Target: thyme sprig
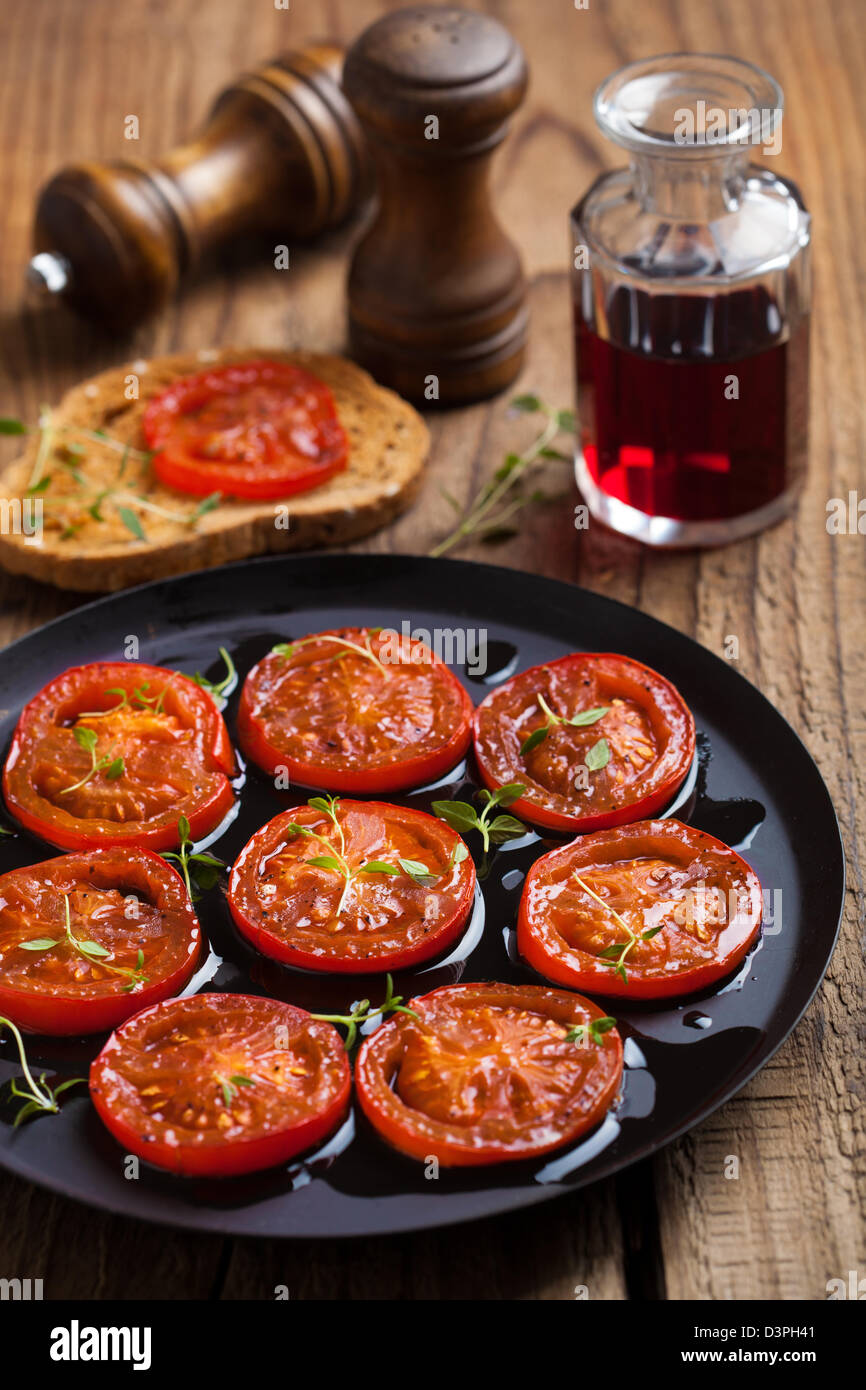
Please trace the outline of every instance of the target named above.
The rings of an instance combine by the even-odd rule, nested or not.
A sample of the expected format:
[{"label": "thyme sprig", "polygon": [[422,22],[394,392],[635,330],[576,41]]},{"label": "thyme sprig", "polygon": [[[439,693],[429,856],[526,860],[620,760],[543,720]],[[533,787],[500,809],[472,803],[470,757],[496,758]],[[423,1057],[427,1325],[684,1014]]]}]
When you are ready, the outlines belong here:
[{"label": "thyme sprig", "polygon": [[[525,414],[538,414],[544,418],[543,426],[528,448],[521,453],[508,452],[503,462],[467,507],[458,525],[428,553],[434,557],[442,556],[471,535],[490,540],[511,521],[514,515],[530,503],[545,500],[544,494],[537,491],[527,491],[525,484],[533,472],[551,460],[570,461],[572,456],[552,447],[559,433],[575,433],[574,411],[557,409],[547,406],[534,393],[515,397],[511,403],[513,409]],[[461,504],[444,492],[447,501],[459,512]]]},{"label": "thyme sprig", "polygon": [[[36,455],[26,489],[28,495],[41,495],[46,510],[67,518],[71,509],[83,510],[95,522],[105,522],[104,508],[107,504],[114,508],[119,519],[134,538],[143,541],[147,539],[139,511],[192,528],[200,518],[220,504],[222,494],[214,491],[188,512],[160,506],[138,491],[129,489],[126,478],[129,462],[137,463],[142,475],[149,469],[153,453],[133,447],[101,430],[89,430],[78,426],[53,424],[49,407],[42,406],[38,424],[34,429],[18,419],[0,418],[0,435],[23,435],[38,433],[40,437]],[[87,457],[80,440],[101,445],[119,454],[117,475],[112,486],[97,486],[83,474],[79,465]],[[67,459],[58,458],[57,463],[77,485],[77,491],[59,494],[50,492],[53,475],[45,472],[52,449],[59,444],[71,456]],[[61,534],[61,538],[72,538],[84,523],[70,519]]]},{"label": "thyme sprig", "polygon": [[634,933],[622,916],[608,903],[597,894],[579,875],[575,874],[575,879],[583,891],[596,901],[615,921],[628,937],[624,943],[615,943],[601,951],[598,958],[604,966],[613,969],[623,982],[627,983],[627,973],[625,967],[625,959],[639,941],[649,941],[662,930],[662,925],[647,929],[638,935]]},{"label": "thyme sprig", "polygon": [[359,1025],[379,1016],[383,1019],[393,1013],[405,1014],[420,1022],[418,1014],[403,1004],[404,995],[394,995],[392,975],[386,974],[386,996],[381,1005],[371,1006],[370,999],[364,999],[355,1003],[349,1015],[314,1013],[310,1016],[320,1021],[328,1022],[347,1028],[344,1044],[346,1050],[350,1051],[357,1039]]},{"label": "thyme sprig", "polygon": [[499,787],[492,793],[486,789],[479,790],[474,797],[484,804],[480,814],[472,803],[456,800],[433,802],[431,808],[433,813],[461,835],[471,831],[477,831],[481,834],[484,851],[488,853],[491,843],[498,844],[527,833],[527,827],[515,817],[507,815],[499,815],[490,820],[491,813],[498,806],[507,807],[522,796],[526,789],[522,783],[511,783]]},{"label": "thyme sprig", "polygon": [[113,974],[128,977],[128,982],[123,988],[125,992],[131,992],[140,984],[149,983],[149,977],[144,974],[144,953],[140,947],[137,953],[137,968],[114,966],[110,962],[113,958],[111,952],[94,940],[83,940],[76,937],[72,931],[70,902],[68,894],[64,894],[65,928],[64,936],[58,939],[43,937],[19,943],[21,949],[40,952],[51,949],[65,941],[79,955],[91,963],[97,963],[105,970]]},{"label": "thyme sprig", "polygon": [[59,1113],[58,1098],[65,1091],[77,1084],[88,1085],[85,1077],[68,1078],[53,1088],[47,1085],[45,1071],[40,1074],[38,1084],[30,1070],[21,1034],[16,1025],[6,1017],[0,1017],[0,1029],[5,1026],[9,1029],[15,1040],[27,1089],[20,1089],[16,1078],[10,1082],[10,1091],[13,1096],[26,1102],[19,1110],[12,1126],[16,1129],[24,1120],[35,1114]]},{"label": "thyme sprig", "polygon": [[60,790],[59,795],[68,794],[82,787],[98,773],[103,771],[107,780],[116,780],[124,773],[124,761],[122,756],[112,757],[117,743],[112,744],[107,753],[99,757],[97,755],[98,736],[96,731],[86,726],[78,726],[72,729],[74,738],[80,747],[91,754],[91,767],[83,777],[71,785]]},{"label": "thyme sprig", "polygon": [[227,674],[220,682],[212,682],[200,672],[196,672],[191,679],[210,694],[221,710],[227,702],[227,696],[234,688],[237,682],[237,671],[231,656],[225,647],[220,646],[218,650],[226,668]]},{"label": "thyme sprig", "polygon": [[179,852],[167,851],[160,856],[169,863],[176,863],[183,878],[191,901],[197,902],[203,893],[214,886],[227,866],[222,860],[206,852],[192,852],[192,841],[190,833],[190,825],[186,816],[180,815],[177,824],[179,847]]},{"label": "thyme sprig", "polygon": [[145,681],[135,687],[131,699],[125,687],[105,688],[103,694],[120,696],[118,703],[105,710],[97,711],[84,711],[77,715],[77,720],[104,718],[115,714],[127,708],[143,711],[148,710],[155,715],[161,715],[164,711],[164,702],[167,691],[173,677],[172,676],[158,695],[147,694],[150,688],[150,681]]},{"label": "thyme sprig", "polygon": [[[398,858],[397,864],[377,860],[365,862],[353,870],[346,859],[345,835],[337,813],[339,798],[330,795],[325,797],[314,797],[309,799],[308,804],[328,816],[338,836],[339,849],[330,838],[326,842],[332,853],[315,855],[304,862],[342,875],[344,883],[336,913],[337,919],[341,915],[351,884],[359,874],[382,874],[397,876],[403,873],[421,886],[428,886],[436,881],[437,875],[424,863],[406,858]],[[309,838],[322,838],[308,827],[292,822],[287,828],[288,833]]]},{"label": "thyme sprig", "polygon": [[279,643],[271,649],[272,654],[287,658],[292,658],[297,650],[306,646],[325,641],[333,642],[371,661],[387,674],[386,668],[372,650],[368,634],[366,641],[363,645],[344,638],[327,634],[304,638],[288,643]]},{"label": "thyme sprig", "polygon": [[611,706],[597,707],[583,711],[572,717],[558,715],[551,708],[543,695],[539,693],[537,697],[538,704],[547,718],[547,722],[533,730],[522,744],[520,750],[521,755],[528,753],[546,739],[552,729],[557,726],[586,727],[595,724],[609,712]]},{"label": "thyme sprig", "polygon": [[566,1035],[565,1041],[581,1045],[590,1042],[597,1046],[602,1046],[604,1035],[616,1025],[616,1019],[607,1015],[603,1017],[591,1020],[589,1024],[579,1024],[571,1028]]}]

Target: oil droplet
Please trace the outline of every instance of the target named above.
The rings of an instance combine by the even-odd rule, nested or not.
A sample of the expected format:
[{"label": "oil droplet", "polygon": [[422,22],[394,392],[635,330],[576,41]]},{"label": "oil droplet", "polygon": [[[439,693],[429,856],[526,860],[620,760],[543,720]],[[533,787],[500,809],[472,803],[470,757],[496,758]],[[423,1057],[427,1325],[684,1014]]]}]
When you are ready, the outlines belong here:
[{"label": "oil droplet", "polygon": [[464,668],[468,678],[479,684],[495,685],[511,676],[517,669],[519,654],[517,647],[511,642],[503,640],[486,641],[484,672],[473,672],[468,665]]},{"label": "oil droplet", "polygon": [[712,1025],[712,1019],[708,1016],[698,1011],[691,1011],[684,1016],[683,1022],[685,1026],[697,1029],[709,1029]]},{"label": "oil droplet", "polygon": [[504,927],[502,933],[507,957],[513,966],[521,966],[523,963],[520,956],[517,944],[517,933],[512,927]]},{"label": "oil droplet", "polygon": [[516,869],[512,869],[505,873],[502,878],[502,886],[509,890],[514,890],[522,883],[525,876],[522,870]]},{"label": "oil droplet", "polygon": [[629,1069],[643,1069],[647,1067],[647,1062],[644,1054],[633,1038],[628,1038],[624,1040],[623,1058],[625,1067]]}]

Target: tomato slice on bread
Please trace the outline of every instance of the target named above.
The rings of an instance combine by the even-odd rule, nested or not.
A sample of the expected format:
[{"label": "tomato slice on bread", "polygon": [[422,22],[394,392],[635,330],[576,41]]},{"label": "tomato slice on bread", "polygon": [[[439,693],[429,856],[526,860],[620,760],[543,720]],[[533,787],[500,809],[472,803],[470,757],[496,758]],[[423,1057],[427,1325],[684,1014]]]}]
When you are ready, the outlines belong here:
[{"label": "tomato slice on bread", "polygon": [[208,993],[161,1003],[134,1016],[112,1035],[90,1068],[90,1094],[101,1119],[125,1151],[179,1175],[224,1177],[275,1166],[318,1143],[336,1128],[348,1109],[352,1077],[343,1042],[334,1027],[289,1004],[249,995]]},{"label": "tomato slice on bread", "polygon": [[202,932],[180,875],[154,852],[132,848],[112,848],[62,856],[0,875],[0,1012],[24,1029],[48,1035],[78,1035],[105,1031],[115,1027],[141,1009],[178,993],[188,983],[202,956]]},{"label": "tomato slice on bread", "polygon": [[762,916],[762,888],[755,872],[734,850],[708,834],[672,819],[641,822],[586,835],[537,859],[526,877],[518,916],[518,947],[525,960],[547,979],[578,989],[639,999],[669,998],[703,989],[728,975],[743,959],[758,937]]},{"label": "tomato slice on bread", "polygon": [[475,753],[482,778],[489,790],[508,783],[523,783],[527,790],[510,808],[513,815],[557,831],[582,833],[643,818],[665,808],[685,779],[695,754],[695,729],[691,713],[675,686],[650,668],[625,656],[607,653],[574,653],[522,672],[490,693],[476,710],[473,723]]},{"label": "tomato slice on bread", "polygon": [[205,496],[218,492],[231,497],[265,500],[286,497],[317,487],[347,466],[348,445],[331,391],[320,379],[298,366],[268,358],[215,367],[174,381],[149,402],[143,417],[143,431],[148,447],[155,452],[152,466],[161,483],[192,495]]},{"label": "tomato slice on bread", "polygon": [[466,753],[470,739],[471,699],[451,670],[426,646],[392,630],[348,627],[313,635],[276,647],[250,671],[244,683],[237,716],[238,737],[244,753],[268,774],[288,774],[290,781],[335,792],[374,794],[421,786],[449,772]]},{"label": "tomato slice on bread", "polygon": [[186,816],[194,840],[216,827],[233,804],[234,757],[226,726],[211,697],[190,678],[156,666],[126,662],[98,662],[69,669],[46,685],[25,707],[18,722],[3,773],[3,790],[9,810],[25,828],[62,849],[86,849],[117,844],[160,850],[178,845],[178,818]]},{"label": "tomato slice on bread", "polygon": [[397,970],[428,960],[450,946],[462,933],[474,903],[475,868],[460,837],[439,820],[423,812],[381,802],[314,798],[312,803],[283,812],[259,830],[242,851],[231,873],[228,902],[237,927],[261,953],[283,963],[313,970],[355,973]]},{"label": "tomato slice on bread", "polygon": [[536,1156],[572,1142],[601,1121],[619,1090],[623,1061],[621,1038],[599,1008],[579,995],[545,987],[474,983],[442,987],[408,1003],[416,1018],[403,1013],[387,1021],[362,1043],[356,1067],[356,1085],[363,1112],[383,1138],[401,1152],[425,1162],[434,1157],[444,1166],[478,1166]]}]

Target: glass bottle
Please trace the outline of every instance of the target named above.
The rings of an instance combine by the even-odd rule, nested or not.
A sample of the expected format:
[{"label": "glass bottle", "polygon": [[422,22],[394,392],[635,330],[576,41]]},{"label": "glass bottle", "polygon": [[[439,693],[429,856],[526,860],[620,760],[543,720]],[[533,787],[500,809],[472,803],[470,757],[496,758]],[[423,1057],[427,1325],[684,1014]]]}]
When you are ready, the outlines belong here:
[{"label": "glass bottle", "polygon": [[692,546],[724,543],[771,525],[790,509],[805,469],[807,442],[808,347],[810,295],[808,216],[796,186],[750,161],[756,149],[775,154],[781,145],[782,91],[769,75],[745,61],[717,55],[673,54],[631,64],[610,77],[595,93],[594,114],[601,131],[631,154],[630,168],[599,176],[571,216],[579,428],[576,479],[593,515],[614,529],[654,546]]}]

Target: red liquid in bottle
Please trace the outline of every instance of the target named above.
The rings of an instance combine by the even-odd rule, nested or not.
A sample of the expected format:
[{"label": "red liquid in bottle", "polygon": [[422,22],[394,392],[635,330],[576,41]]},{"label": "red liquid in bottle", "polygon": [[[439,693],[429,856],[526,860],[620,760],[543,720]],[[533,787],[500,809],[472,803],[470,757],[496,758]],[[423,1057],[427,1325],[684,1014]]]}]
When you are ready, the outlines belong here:
[{"label": "red liquid in bottle", "polygon": [[605,339],[587,326],[576,308],[579,415],[583,456],[590,477],[605,494],[646,514],[690,523],[739,518],[769,505],[798,480],[805,462],[808,317],[801,319],[790,341],[782,341],[779,311],[764,289],[745,290],[718,297],[662,295],[618,288],[608,307]]}]

